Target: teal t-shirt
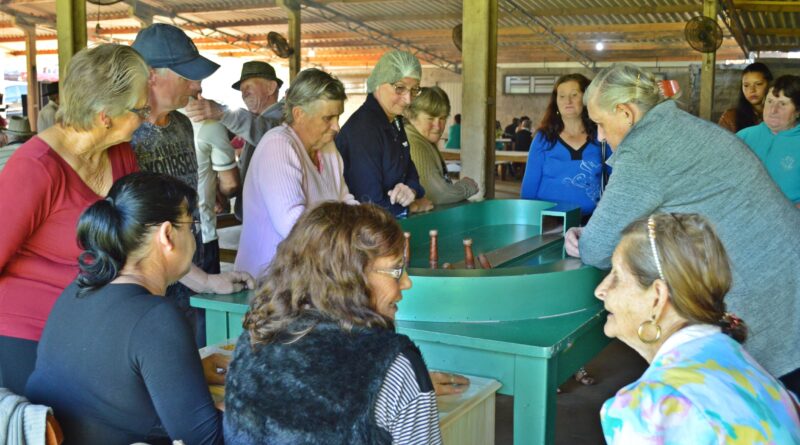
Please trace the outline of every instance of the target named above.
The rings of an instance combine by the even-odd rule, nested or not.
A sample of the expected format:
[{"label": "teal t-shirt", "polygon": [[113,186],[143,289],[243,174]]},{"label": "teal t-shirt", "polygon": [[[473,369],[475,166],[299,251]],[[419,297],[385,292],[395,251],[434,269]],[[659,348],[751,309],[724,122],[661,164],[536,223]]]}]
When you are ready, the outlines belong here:
[{"label": "teal t-shirt", "polygon": [[745,128],[736,134],[746,142],[761,161],[772,178],[790,201],[796,204],[800,202],[800,125],[796,125],[794,128],[774,134],[763,122],[756,126]]}]

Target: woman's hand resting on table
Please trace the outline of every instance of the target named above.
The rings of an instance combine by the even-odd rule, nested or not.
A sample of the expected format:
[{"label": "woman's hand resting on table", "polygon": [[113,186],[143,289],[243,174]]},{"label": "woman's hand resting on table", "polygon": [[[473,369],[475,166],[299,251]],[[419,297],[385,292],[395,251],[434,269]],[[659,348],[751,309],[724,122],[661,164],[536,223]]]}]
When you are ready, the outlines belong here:
[{"label": "woman's hand resting on table", "polygon": [[564,244],[566,252],[569,256],[580,258],[579,245],[579,240],[581,236],[583,228],[579,227],[572,227],[566,232]]},{"label": "woman's hand resting on table", "polygon": [[430,371],[429,373],[434,386],[436,396],[462,393],[467,389],[470,383],[469,379],[461,375],[434,371]]},{"label": "woman's hand resting on table", "polygon": [[230,361],[231,361],[231,356],[218,353],[214,353],[202,359],[202,364],[205,378],[208,384],[221,385],[225,385],[225,379]]}]

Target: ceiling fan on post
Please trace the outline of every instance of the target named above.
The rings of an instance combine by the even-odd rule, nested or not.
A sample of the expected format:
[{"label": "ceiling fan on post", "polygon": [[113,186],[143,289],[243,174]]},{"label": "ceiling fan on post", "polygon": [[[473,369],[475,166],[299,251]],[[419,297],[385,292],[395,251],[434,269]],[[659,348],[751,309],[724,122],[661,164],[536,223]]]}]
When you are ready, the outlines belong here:
[{"label": "ceiling fan on post", "polygon": [[722,31],[718,23],[714,20],[705,16],[697,16],[688,21],[684,30],[684,35],[687,42],[691,47],[697,51],[705,53],[715,52],[721,45],[723,37]]},{"label": "ceiling fan on post", "polygon": [[285,37],[278,33],[273,31],[268,33],[267,38],[268,46],[278,57],[283,58],[287,58],[294,54],[294,50],[289,44]]},{"label": "ceiling fan on post", "polygon": [[108,5],[112,5],[120,2],[124,0],[87,0],[88,2],[92,4],[104,6]]}]

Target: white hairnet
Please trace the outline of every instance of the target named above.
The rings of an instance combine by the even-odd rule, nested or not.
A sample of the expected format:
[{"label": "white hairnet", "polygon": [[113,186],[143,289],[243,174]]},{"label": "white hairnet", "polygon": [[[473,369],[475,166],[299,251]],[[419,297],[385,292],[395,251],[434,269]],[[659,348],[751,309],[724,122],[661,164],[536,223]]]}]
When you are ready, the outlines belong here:
[{"label": "white hairnet", "polygon": [[402,79],[407,77],[419,80],[421,77],[421,65],[417,58],[411,53],[397,50],[393,50],[386,53],[380,58],[367,80],[367,93],[373,93],[379,85],[386,83],[394,83]]}]

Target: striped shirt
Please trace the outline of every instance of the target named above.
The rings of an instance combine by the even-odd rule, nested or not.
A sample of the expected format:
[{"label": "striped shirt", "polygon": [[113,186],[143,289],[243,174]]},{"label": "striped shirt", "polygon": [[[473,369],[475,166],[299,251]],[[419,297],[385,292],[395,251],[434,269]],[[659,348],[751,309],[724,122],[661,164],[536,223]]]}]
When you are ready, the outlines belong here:
[{"label": "striped shirt", "polygon": [[[377,397],[375,404],[375,420],[378,426],[390,432],[393,439],[393,444],[399,445],[414,444],[434,444],[438,445],[442,443],[435,392],[431,386],[426,392],[421,387],[420,380],[428,381],[427,370],[420,359],[416,367],[405,354],[398,354],[388,371]],[[425,388],[431,384],[424,384]]]}]

